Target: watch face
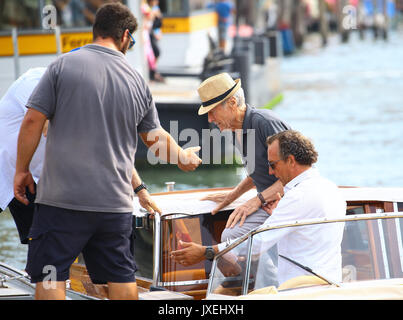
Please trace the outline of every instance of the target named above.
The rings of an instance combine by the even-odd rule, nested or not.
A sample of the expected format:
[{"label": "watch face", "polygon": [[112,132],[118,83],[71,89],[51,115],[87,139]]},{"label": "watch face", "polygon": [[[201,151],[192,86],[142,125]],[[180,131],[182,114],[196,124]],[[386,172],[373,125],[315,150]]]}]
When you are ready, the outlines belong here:
[{"label": "watch face", "polygon": [[214,249],[210,247],[209,246],[206,250],[206,251],[205,255],[208,260],[213,260],[213,259],[215,255]]}]

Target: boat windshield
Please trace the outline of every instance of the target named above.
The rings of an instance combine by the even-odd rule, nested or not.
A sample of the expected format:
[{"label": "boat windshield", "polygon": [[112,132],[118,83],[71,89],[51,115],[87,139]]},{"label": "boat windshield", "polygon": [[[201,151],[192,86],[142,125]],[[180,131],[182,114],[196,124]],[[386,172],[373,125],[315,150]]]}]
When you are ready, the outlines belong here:
[{"label": "boat windshield", "polygon": [[364,215],[348,216],[344,219],[331,221],[326,220],[318,221],[309,221],[281,226],[264,227],[250,233],[221,252],[216,258],[213,265],[207,295],[212,293],[236,296],[261,292],[268,293],[271,289],[277,292],[307,285],[331,285],[341,286],[347,282],[384,279],[403,278],[403,214],[366,214]]}]

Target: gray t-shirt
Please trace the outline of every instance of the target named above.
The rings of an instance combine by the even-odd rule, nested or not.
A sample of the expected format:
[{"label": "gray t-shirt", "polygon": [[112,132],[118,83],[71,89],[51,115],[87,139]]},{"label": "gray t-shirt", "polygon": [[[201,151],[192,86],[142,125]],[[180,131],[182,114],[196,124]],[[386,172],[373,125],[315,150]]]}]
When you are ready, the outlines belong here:
[{"label": "gray t-shirt", "polygon": [[133,191],[131,181],[139,132],[148,132],[160,126],[157,112],[149,88],[140,74],[131,67],[122,53],[99,45],[91,44],[83,47],[79,50],[64,55],[51,64],[27,102],[27,106],[43,113],[50,120],[43,169],[38,185],[36,202],[44,204],[73,210],[107,212],[132,212]]},{"label": "gray t-shirt", "polygon": [[[252,179],[258,192],[261,192],[271,186],[278,179],[273,175],[269,175],[269,170],[267,154],[268,148],[266,142],[267,137],[286,130],[290,130],[291,128],[288,124],[278,118],[273,111],[266,109],[257,109],[247,105],[242,128],[243,132],[242,138],[243,140],[241,147],[238,143],[236,145],[239,151],[242,152],[243,162],[248,174]],[[254,140],[247,136],[252,133],[253,133]],[[247,152],[252,149],[255,152]],[[253,143],[252,146],[247,143]]]}]

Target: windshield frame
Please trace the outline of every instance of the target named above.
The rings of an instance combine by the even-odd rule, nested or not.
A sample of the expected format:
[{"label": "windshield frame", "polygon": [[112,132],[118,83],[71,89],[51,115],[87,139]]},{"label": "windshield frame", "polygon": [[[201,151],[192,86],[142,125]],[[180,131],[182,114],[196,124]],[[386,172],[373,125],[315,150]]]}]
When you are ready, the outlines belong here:
[{"label": "windshield frame", "polygon": [[257,234],[271,230],[285,228],[304,226],[321,224],[332,223],[340,223],[352,221],[378,220],[381,219],[396,219],[403,218],[403,212],[385,212],[383,213],[373,213],[353,215],[346,216],[340,219],[330,219],[324,218],[310,219],[274,225],[267,224],[256,229],[252,230],[232,243],[223,250],[216,254],[214,258],[208,284],[207,295],[212,294],[214,276],[217,270],[217,265],[218,259],[236,247],[247,241],[247,249],[246,270],[242,280],[242,294],[247,295],[251,258],[251,250],[253,242],[252,237]]}]

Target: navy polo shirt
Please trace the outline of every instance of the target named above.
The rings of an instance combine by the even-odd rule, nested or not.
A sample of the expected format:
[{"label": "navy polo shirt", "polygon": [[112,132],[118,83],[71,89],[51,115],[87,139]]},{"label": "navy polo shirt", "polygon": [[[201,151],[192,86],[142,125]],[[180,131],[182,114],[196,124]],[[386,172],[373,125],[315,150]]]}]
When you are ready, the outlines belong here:
[{"label": "navy polo shirt", "polygon": [[266,109],[257,109],[248,105],[247,106],[242,128],[242,142],[235,138],[237,149],[241,152],[244,166],[256,187],[258,192],[261,192],[271,186],[278,179],[273,175],[269,175],[269,169],[267,157],[267,149],[266,141],[267,137],[286,130],[290,130],[291,128],[288,124],[278,118],[273,111]]}]

